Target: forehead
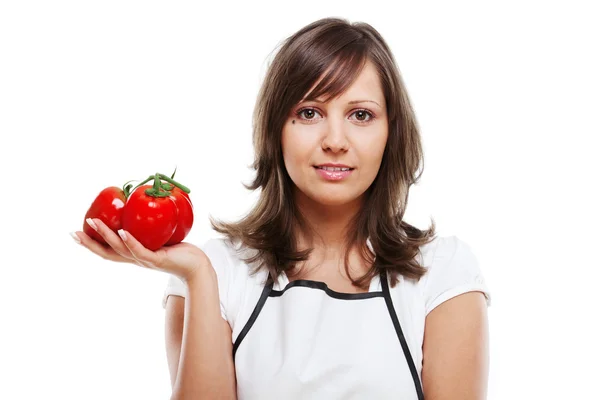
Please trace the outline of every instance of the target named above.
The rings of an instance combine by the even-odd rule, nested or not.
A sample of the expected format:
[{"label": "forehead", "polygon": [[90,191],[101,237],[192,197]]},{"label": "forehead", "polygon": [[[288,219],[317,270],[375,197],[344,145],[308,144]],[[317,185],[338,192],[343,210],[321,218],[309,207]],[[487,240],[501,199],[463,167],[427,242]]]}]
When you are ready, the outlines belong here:
[{"label": "forehead", "polygon": [[[338,98],[352,100],[357,97],[374,100],[383,105],[384,100],[384,96],[379,75],[375,66],[370,60],[367,60],[364,66],[354,81],[351,82],[338,96]],[[311,95],[310,98],[313,99],[312,92],[326,76],[331,72],[331,68],[326,70],[309,90],[303,99],[307,99],[307,95]],[[327,95],[327,92],[319,96],[320,99]],[[340,70],[334,73],[338,74],[344,73]]]}]

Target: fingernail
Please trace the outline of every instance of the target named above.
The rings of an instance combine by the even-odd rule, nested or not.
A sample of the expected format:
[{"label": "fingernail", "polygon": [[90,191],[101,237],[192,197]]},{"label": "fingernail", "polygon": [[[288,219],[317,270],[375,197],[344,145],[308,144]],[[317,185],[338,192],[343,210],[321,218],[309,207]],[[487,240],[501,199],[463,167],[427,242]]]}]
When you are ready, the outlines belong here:
[{"label": "fingernail", "polygon": [[125,231],[123,229],[119,229],[118,232],[119,235],[123,241],[126,241],[127,237]]},{"label": "fingernail", "polygon": [[78,237],[74,232],[70,232],[71,237],[72,237],[75,242],[81,244],[81,240]]},{"label": "fingernail", "polygon": [[86,221],[94,230],[97,230],[98,229],[96,225],[92,219],[91,218],[87,218]]}]

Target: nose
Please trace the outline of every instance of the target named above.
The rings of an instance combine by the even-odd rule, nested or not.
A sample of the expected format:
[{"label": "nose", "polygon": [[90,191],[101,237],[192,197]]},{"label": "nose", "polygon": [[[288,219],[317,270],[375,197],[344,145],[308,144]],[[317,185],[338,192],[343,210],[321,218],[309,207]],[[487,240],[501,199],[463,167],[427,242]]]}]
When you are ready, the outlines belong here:
[{"label": "nose", "polygon": [[334,121],[330,120],[325,128],[326,130],[322,142],[322,149],[326,151],[328,150],[335,153],[342,151],[347,151],[349,145],[345,130],[344,123],[343,121]]}]

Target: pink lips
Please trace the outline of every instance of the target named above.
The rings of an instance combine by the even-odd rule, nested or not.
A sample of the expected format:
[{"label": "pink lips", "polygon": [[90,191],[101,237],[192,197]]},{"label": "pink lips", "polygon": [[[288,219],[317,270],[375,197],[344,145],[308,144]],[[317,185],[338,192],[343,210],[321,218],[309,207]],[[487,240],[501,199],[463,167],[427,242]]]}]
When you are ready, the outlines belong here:
[{"label": "pink lips", "polygon": [[[326,180],[331,181],[340,181],[348,177],[353,171],[353,169],[346,170],[344,171],[340,170],[336,171],[331,171],[324,169],[315,166],[315,169],[320,176]],[[329,167],[348,168],[347,166],[329,165],[322,165],[322,167]]]}]

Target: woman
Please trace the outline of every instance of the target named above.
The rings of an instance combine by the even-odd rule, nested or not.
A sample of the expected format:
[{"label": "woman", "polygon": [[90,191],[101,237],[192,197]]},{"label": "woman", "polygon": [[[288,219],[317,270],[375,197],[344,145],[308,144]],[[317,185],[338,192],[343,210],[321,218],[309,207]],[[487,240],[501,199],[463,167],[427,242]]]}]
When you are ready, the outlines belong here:
[{"label": "woman", "polygon": [[482,399],[486,397],[488,360],[487,309],[489,294],[470,246],[456,237],[436,237],[434,225],[424,232],[402,221],[410,186],[419,180],[422,149],[415,116],[391,52],[377,31],[367,24],[329,18],[311,23],[286,40],[270,65],[254,113],[255,179],[248,189],[261,189],[259,201],[247,216],[233,223],[212,220],[213,227],[225,237],[208,241],[201,249],[185,243],[150,252],[124,231],[119,238],[99,220],[90,221],[111,246],[103,248],[78,231],[81,243],[102,257],[158,269],[172,274],[165,292],[167,353],[174,399],[462,399]]}]

